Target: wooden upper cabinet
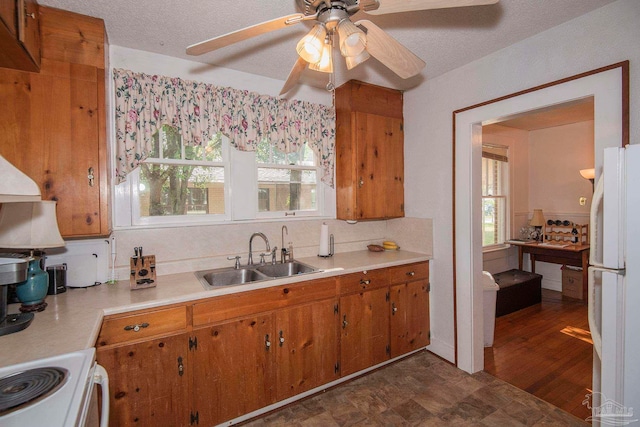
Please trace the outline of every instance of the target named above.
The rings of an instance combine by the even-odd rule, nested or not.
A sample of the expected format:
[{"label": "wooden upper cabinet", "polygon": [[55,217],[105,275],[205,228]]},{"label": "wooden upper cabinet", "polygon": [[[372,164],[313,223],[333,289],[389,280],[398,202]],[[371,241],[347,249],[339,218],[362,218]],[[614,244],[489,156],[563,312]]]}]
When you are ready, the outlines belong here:
[{"label": "wooden upper cabinet", "polygon": [[39,24],[39,5],[33,0],[3,0],[0,5],[0,67],[17,69],[27,71],[37,72],[40,68],[41,54],[41,44]]},{"label": "wooden upper cabinet", "polygon": [[[39,184],[43,200],[57,200],[58,225],[64,238],[106,236],[110,231],[108,204],[109,196],[107,155],[105,86],[104,26],[101,20],[41,6],[41,24],[43,50],[40,73],[0,69],[0,101],[7,107],[0,110],[0,153]],[[75,21],[76,32],[66,30],[60,22]],[[86,55],[73,53],[72,46],[82,46],[89,51]],[[59,49],[53,49],[54,44],[68,43]],[[89,38],[98,33],[102,34],[102,38]],[[76,44],[69,42],[75,38]]]},{"label": "wooden upper cabinet", "polygon": [[347,220],[367,220],[404,217],[404,154],[403,101],[402,92],[355,81],[350,81],[336,89],[336,174],[337,218]]}]

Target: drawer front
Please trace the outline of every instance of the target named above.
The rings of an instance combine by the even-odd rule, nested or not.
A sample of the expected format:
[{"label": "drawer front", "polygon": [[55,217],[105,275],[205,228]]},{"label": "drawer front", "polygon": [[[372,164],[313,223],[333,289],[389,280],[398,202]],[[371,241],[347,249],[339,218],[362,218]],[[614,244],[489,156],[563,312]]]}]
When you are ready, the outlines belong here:
[{"label": "drawer front", "polygon": [[321,279],[279,286],[215,297],[193,305],[193,327],[201,326],[239,317],[270,311],[289,306],[336,297],[336,278]]},{"label": "drawer front", "polygon": [[415,280],[429,279],[429,262],[419,262],[421,263],[416,263],[391,267],[389,269],[389,279],[391,284],[402,283]]},{"label": "drawer front", "polygon": [[357,273],[353,273],[345,275],[339,277],[340,287],[340,292],[342,295],[347,294],[381,288],[389,285],[388,276],[388,269],[377,269],[375,270],[370,270]]},{"label": "drawer front", "polygon": [[96,345],[98,347],[135,341],[146,338],[185,330],[187,326],[187,315],[186,306],[180,306],[152,311],[138,312],[133,314],[120,317],[106,318],[103,323]]}]

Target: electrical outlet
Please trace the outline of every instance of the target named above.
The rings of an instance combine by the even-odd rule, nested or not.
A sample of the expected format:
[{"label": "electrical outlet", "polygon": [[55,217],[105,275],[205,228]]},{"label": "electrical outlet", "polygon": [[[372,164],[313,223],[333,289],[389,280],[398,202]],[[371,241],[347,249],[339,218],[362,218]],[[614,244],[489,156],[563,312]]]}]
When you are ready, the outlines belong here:
[{"label": "electrical outlet", "polygon": [[585,197],[581,197],[580,196],[579,201],[580,206],[585,206],[586,204],[587,198]]}]

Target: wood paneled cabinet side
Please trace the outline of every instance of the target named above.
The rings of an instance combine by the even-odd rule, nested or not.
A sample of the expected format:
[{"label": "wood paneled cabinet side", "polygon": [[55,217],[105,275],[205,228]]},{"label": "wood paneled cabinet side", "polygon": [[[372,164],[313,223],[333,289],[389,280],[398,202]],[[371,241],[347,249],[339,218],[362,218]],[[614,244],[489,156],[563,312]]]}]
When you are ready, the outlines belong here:
[{"label": "wood paneled cabinet side", "polygon": [[355,81],[350,81],[336,89],[336,180],[337,214],[338,219],[353,220],[366,220],[404,217],[404,157],[403,101],[402,92]]},{"label": "wood paneled cabinet side", "polygon": [[189,353],[187,332],[175,335],[153,339],[142,342],[111,347],[98,348],[96,354],[97,362],[107,370],[109,377],[110,411],[109,425],[113,427],[132,426],[186,426],[190,423],[188,403],[189,383],[191,377],[190,366],[188,362]]},{"label": "wood paneled cabinet side", "polygon": [[58,10],[41,7],[41,25],[44,45],[41,70],[38,74],[0,68],[0,99],[7,107],[0,110],[0,153],[40,185],[43,200],[56,200],[59,230],[64,238],[106,236],[110,231],[108,202],[109,196],[106,131],[105,74],[103,56],[101,67],[80,57],[64,57],[56,53],[52,40],[61,37],[70,40],[79,40],[78,44],[88,51],[99,45],[103,53],[105,37],[103,21],[92,18],[87,21],[97,27],[92,31],[103,35],[90,43],[82,32],[70,32],[58,33],[60,24],[56,19],[62,17],[84,27],[88,17]]},{"label": "wood paneled cabinet side", "polygon": [[38,4],[33,0],[3,0],[0,4],[0,67],[35,72],[39,71],[41,58],[41,45],[39,23],[40,17]]}]

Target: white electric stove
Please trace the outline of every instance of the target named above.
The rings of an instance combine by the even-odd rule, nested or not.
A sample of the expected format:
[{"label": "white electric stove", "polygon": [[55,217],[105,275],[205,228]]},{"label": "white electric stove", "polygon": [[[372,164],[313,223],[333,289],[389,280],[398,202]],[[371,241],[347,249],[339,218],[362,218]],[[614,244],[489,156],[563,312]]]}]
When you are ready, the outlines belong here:
[{"label": "white electric stove", "polygon": [[35,427],[82,427],[90,425],[89,419],[98,421],[96,405],[90,404],[96,400],[93,394],[97,384],[101,386],[103,407],[100,412],[99,423],[100,427],[106,427],[108,423],[108,379],[105,369],[95,363],[95,348],[85,350],[0,368],[0,427],[28,426]]}]

